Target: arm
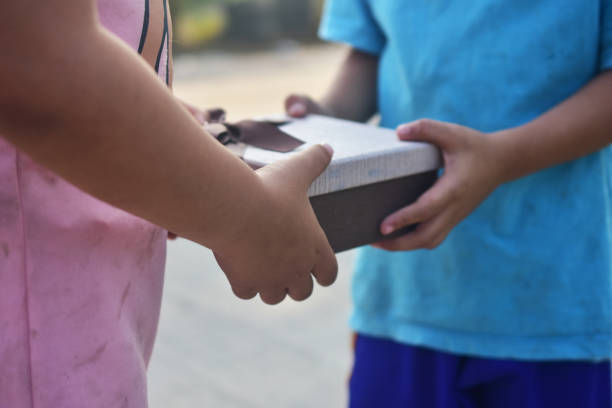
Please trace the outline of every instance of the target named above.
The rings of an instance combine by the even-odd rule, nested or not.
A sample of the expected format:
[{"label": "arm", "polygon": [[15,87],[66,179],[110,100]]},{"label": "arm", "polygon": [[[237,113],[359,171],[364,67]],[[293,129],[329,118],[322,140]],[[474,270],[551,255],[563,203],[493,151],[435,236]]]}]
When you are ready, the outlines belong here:
[{"label": "arm", "polygon": [[310,113],[314,113],[341,118],[354,121],[364,122],[370,119],[377,111],[377,91],[378,57],[351,48],[328,92],[318,103],[307,96],[301,95],[290,95],[285,102],[286,111],[293,117],[302,117]]},{"label": "arm", "polygon": [[606,147],[612,140],[612,71],[604,71],[573,96],[535,120],[523,126],[499,132],[491,136],[496,143],[496,149],[506,157],[502,171],[501,182],[510,181],[548,167],[579,158]]},{"label": "arm", "polygon": [[609,99],[612,94],[612,70],[600,74],[577,93],[556,107],[529,123],[522,126],[490,134],[486,134],[457,125],[425,120],[401,126],[397,131],[401,140],[426,141],[441,147],[445,163],[445,172],[438,182],[415,203],[391,215],[383,222],[381,229],[383,233],[388,233],[407,225],[420,223],[416,231],[399,238],[377,244],[381,248],[391,250],[409,250],[421,248],[433,248],[439,245],[453,228],[476,208],[497,186],[551,166],[579,158],[603,148],[612,142],[612,106]]},{"label": "arm", "polygon": [[138,56],[98,24],[94,0],[53,0],[45,1],[21,0],[1,3],[0,8],[0,36],[7,39],[0,62],[0,133],[32,158],[90,194],[214,250],[237,296],[247,298],[259,293],[265,302],[274,303],[282,300],[287,292],[296,299],[304,299],[312,290],[311,272],[322,284],[330,284],[335,279],[336,261],[307,201],[306,188],[328,163],[331,155],[320,145],[291,161],[255,173],[203,132],[198,124]]}]

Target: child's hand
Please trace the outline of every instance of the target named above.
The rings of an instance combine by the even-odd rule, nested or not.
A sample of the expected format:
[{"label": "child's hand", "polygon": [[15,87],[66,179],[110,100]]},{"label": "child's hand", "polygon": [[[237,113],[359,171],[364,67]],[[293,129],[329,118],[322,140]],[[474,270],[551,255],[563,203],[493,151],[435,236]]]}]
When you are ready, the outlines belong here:
[{"label": "child's hand", "polygon": [[317,114],[327,116],[333,116],[331,111],[309,97],[304,95],[292,94],[285,99],[285,110],[290,117],[301,118],[310,114]]},{"label": "child's hand", "polygon": [[256,211],[251,223],[241,226],[231,242],[228,242],[226,248],[215,250],[215,255],[219,264],[226,274],[234,292],[239,298],[248,299],[254,297],[258,292],[265,303],[274,304],[281,302],[287,294],[295,300],[303,300],[310,296],[313,290],[312,274],[322,286],[331,285],[335,280],[337,272],[337,261],[308,201],[307,191],[312,182],[327,166],[331,159],[331,148],[317,145],[285,161],[275,163],[258,170],[257,174],[262,182],[267,200],[261,205],[254,196],[252,205]]},{"label": "child's hand", "polygon": [[503,180],[503,156],[499,154],[494,143],[495,139],[484,133],[458,125],[427,120],[422,120],[400,126],[397,131],[400,140],[429,142],[438,146],[442,151],[445,167],[444,173],[431,189],[427,191],[413,204],[402,209],[387,217],[381,225],[381,232],[386,235],[405,226],[420,223],[415,231],[395,239],[374,244],[376,247],[392,251],[401,251],[419,249],[433,249],[442,243],[453,228],[476,208]]}]

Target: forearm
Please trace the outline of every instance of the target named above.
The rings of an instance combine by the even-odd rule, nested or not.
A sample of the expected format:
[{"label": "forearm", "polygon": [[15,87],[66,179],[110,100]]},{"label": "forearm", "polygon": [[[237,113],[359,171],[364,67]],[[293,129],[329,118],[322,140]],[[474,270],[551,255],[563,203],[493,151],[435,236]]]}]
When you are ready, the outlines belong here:
[{"label": "forearm", "polygon": [[540,117],[522,126],[498,132],[492,135],[493,146],[503,159],[504,165],[500,176],[502,182],[510,181],[551,166],[582,157],[603,148],[612,142],[612,70],[599,75],[576,94]]},{"label": "forearm", "polygon": [[378,57],[353,49],[348,54],[329,90],[320,103],[333,116],[350,120],[363,122],[371,118],[377,112],[377,91]]},{"label": "forearm", "polygon": [[63,41],[47,40],[43,54],[10,49],[3,59],[3,92],[0,102],[0,133],[35,160],[84,190],[101,199],[210,247],[220,246],[238,232],[229,230],[243,227],[246,220],[253,219],[252,208],[262,208],[263,204],[256,202],[262,197],[261,184],[257,175],[208,136],[138,56],[101,28],[86,28],[73,30]]}]

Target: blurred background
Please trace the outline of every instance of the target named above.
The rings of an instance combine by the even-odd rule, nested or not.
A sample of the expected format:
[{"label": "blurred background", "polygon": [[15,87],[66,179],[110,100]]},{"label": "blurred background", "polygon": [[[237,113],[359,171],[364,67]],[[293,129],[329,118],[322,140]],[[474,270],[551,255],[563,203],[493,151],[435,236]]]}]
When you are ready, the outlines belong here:
[{"label": "blurred background", "polygon": [[[346,382],[351,368],[350,335],[347,325],[349,310],[349,286],[353,255],[350,251],[339,255],[340,270],[337,283],[329,288],[316,288],[312,297],[302,304],[288,300],[277,306],[266,306],[258,300],[242,301],[235,298],[210,251],[180,239],[169,243],[169,249],[161,319],[157,340],[149,370],[149,395],[151,408],[186,408],[201,407],[232,408],[341,407],[346,405]],[[173,11],[175,59],[175,91],[178,97],[202,108],[224,107],[232,120],[248,117],[282,112],[284,97],[291,92],[307,93],[317,98],[324,92],[344,54],[343,47],[317,42],[316,33],[322,1],[316,0],[171,0]]]},{"label": "blurred background", "polygon": [[261,48],[280,42],[291,40],[307,42],[316,40],[316,31],[322,7],[323,0],[171,0],[171,6],[174,24],[175,48],[178,52],[200,49],[207,47],[225,48],[230,47],[245,49],[254,47]]}]

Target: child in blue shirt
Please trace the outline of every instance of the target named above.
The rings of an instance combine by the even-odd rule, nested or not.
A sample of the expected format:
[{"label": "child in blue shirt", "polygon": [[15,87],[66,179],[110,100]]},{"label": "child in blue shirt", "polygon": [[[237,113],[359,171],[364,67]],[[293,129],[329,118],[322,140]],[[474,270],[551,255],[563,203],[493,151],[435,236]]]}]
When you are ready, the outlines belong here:
[{"label": "child in blue shirt", "polygon": [[296,117],[314,112],[363,122],[379,111],[383,127],[397,127],[400,139],[434,142],[443,152],[445,170],[436,184],[413,204],[389,216],[380,227],[384,234],[418,222],[416,232],[360,250],[353,285],[354,312],[350,324],[358,334],[350,396],[352,407],[610,407],[610,355],[612,348],[612,206],[612,149],[612,35],[612,1],[541,0],[449,2],[437,0],[328,0],[321,28],[323,39],[350,44],[351,50],[328,94],[319,101],[295,94],[286,99],[287,112]]}]

